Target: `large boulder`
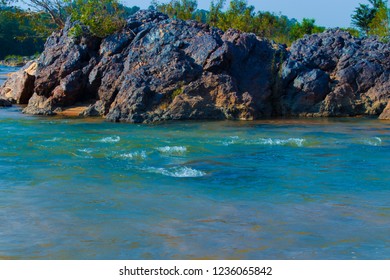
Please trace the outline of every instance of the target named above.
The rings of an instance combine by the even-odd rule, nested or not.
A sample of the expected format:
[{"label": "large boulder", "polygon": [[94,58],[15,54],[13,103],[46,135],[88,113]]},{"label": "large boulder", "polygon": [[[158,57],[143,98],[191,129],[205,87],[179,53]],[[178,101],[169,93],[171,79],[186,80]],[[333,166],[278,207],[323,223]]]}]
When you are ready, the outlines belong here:
[{"label": "large boulder", "polygon": [[18,72],[12,73],[5,83],[0,87],[0,97],[13,103],[22,104],[27,104],[31,98],[34,86],[37,64],[35,61],[30,61],[20,70]]},{"label": "large boulder", "polygon": [[385,107],[390,97],[390,45],[379,42],[376,38],[358,39],[353,37],[348,33],[335,28],[320,34],[306,36],[292,45],[288,59],[284,64],[281,75],[283,88],[280,98],[280,115],[295,116],[345,116],[368,115],[379,115]]},{"label": "large boulder", "polygon": [[195,22],[169,19],[166,15],[152,11],[141,11],[128,19],[127,24],[122,30],[102,40],[88,35],[78,39],[68,35],[73,26],[69,21],[63,30],[52,35],[45,44],[45,50],[39,60],[32,98],[24,112],[34,114],[54,114],[65,107],[80,103],[89,106],[83,115],[101,115],[112,121],[145,122],[172,119],[252,119],[272,116],[273,79],[279,68],[281,60],[285,55],[285,47],[258,38],[254,35],[231,30],[225,33],[207,25]]}]

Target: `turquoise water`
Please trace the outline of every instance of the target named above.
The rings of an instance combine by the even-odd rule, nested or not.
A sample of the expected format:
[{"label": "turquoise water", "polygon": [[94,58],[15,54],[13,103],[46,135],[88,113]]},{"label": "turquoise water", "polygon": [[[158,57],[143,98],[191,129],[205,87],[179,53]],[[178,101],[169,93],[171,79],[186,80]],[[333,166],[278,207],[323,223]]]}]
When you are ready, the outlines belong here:
[{"label": "turquoise water", "polygon": [[17,67],[11,67],[0,65],[0,86],[4,83],[7,78],[7,76],[6,76],[8,73],[17,71],[17,70],[21,68]]},{"label": "turquoise water", "polygon": [[[76,119],[42,118],[22,115],[20,107],[0,109],[0,259],[390,259],[390,123],[371,119],[337,119],[277,120],[250,122],[182,122],[151,125],[114,124],[98,119]],[[18,69],[0,66],[0,85],[4,80],[3,74]]]},{"label": "turquoise water", "polygon": [[69,119],[32,117],[20,114],[20,108],[0,109],[0,258],[7,259],[390,259],[390,180],[389,167],[390,145],[390,123],[371,119],[323,119],[246,122],[182,122],[151,125],[115,124],[96,119]]}]

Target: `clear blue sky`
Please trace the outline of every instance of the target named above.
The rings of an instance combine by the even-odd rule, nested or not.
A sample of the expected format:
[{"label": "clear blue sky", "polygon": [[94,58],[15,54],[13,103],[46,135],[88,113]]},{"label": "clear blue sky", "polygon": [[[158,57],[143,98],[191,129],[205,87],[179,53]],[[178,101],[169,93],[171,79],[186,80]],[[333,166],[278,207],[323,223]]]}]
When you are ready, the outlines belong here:
[{"label": "clear blue sky", "polygon": [[[350,27],[351,15],[359,3],[367,4],[369,0],[248,0],[248,4],[255,6],[257,10],[268,11],[278,13],[282,13],[290,18],[294,18],[301,20],[304,18],[315,18],[317,24],[328,27]],[[151,1],[147,0],[122,0],[123,3],[130,6],[138,6],[142,8],[147,8]],[[198,0],[198,8],[209,10],[210,1],[202,0]],[[168,0],[163,1],[161,2],[168,2]]]}]

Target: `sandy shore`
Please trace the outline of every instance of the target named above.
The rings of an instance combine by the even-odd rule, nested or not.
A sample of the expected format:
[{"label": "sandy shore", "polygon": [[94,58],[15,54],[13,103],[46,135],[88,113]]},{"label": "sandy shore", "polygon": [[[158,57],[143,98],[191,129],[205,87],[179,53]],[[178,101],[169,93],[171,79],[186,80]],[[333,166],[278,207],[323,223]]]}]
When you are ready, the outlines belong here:
[{"label": "sandy shore", "polygon": [[61,111],[60,112],[56,112],[57,114],[57,116],[68,117],[76,117],[81,116],[79,115],[89,107],[85,106],[72,106],[70,107],[65,108]]},{"label": "sandy shore", "polygon": [[17,72],[9,72],[11,73],[1,74],[0,75],[2,77],[9,77],[13,74]]}]

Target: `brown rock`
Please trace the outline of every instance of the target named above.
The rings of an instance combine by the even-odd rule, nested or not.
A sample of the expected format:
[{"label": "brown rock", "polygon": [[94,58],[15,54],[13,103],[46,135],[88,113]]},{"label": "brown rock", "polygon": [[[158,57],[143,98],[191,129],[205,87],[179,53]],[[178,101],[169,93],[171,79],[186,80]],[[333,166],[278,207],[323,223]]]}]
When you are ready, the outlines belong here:
[{"label": "brown rock", "polygon": [[27,104],[33,93],[34,84],[37,65],[36,61],[31,61],[25,65],[22,69],[17,72],[11,74],[7,81],[3,85],[0,89],[0,97],[8,100],[14,103],[21,104]]},{"label": "brown rock", "polygon": [[387,105],[387,106],[379,117],[379,119],[386,120],[390,120],[390,101]]}]

